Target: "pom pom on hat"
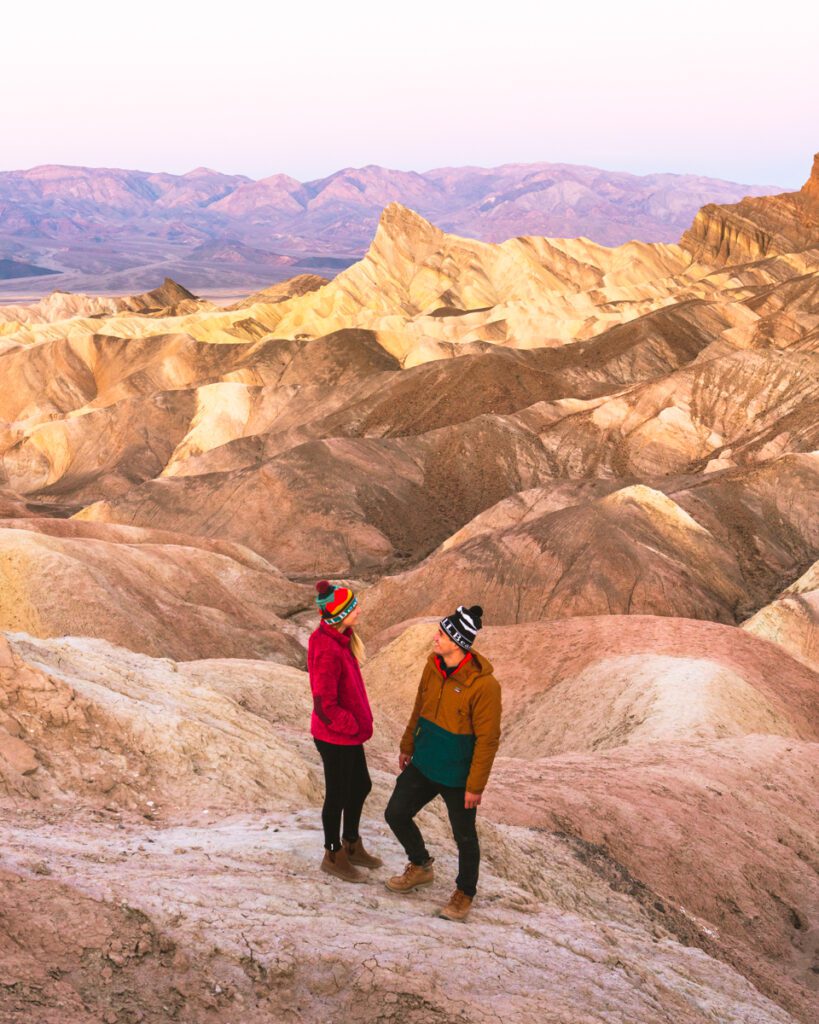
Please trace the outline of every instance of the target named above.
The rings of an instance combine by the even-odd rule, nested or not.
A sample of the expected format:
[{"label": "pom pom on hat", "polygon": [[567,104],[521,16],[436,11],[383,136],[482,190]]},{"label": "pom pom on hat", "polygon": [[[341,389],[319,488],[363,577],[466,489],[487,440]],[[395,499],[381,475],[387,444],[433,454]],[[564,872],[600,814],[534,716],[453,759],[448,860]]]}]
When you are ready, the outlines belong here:
[{"label": "pom pom on hat", "polygon": [[316,589],[318,594],[316,602],[323,613],[326,606],[332,599],[335,589],[327,580],[321,580],[316,583]]},{"label": "pom pom on hat", "polygon": [[469,616],[475,623],[478,629],[481,629],[483,612],[482,607],[476,605],[465,610]]}]

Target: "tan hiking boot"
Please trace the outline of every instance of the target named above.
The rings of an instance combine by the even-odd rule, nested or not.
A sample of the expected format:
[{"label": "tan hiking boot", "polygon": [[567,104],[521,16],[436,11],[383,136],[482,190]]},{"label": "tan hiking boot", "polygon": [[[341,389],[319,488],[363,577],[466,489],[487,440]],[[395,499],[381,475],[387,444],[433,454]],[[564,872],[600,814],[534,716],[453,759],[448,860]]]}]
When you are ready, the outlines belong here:
[{"label": "tan hiking boot", "polygon": [[385,883],[386,887],[393,892],[401,894],[407,894],[421,887],[431,884],[434,880],[434,870],[432,866],[434,858],[429,858],[425,865],[416,865],[411,862],[407,864],[403,874],[391,877]]},{"label": "tan hiking boot", "polygon": [[461,890],[456,888],[445,907],[439,912],[439,916],[447,920],[461,922],[465,920],[469,913],[474,898],[467,895]]},{"label": "tan hiking boot", "polygon": [[326,850],[321,865],[321,870],[333,876],[352,883],[362,883],[366,881],[366,875],[349,862],[347,851],[343,848],[334,852]]},{"label": "tan hiking boot", "polygon": [[374,869],[381,867],[384,863],[381,859],[368,853],[364,848],[362,839],[360,838],[354,842],[342,839],[343,846],[347,853],[348,857],[349,863],[356,866]]}]

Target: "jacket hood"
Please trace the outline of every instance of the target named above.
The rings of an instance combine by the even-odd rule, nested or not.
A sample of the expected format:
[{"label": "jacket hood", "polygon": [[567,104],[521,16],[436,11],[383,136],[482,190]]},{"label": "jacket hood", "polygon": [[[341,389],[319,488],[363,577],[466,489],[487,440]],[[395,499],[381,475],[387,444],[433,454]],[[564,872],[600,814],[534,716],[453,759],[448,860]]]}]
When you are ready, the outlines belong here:
[{"label": "jacket hood", "polygon": [[476,674],[480,676],[485,676],[494,675],[494,669],[493,665],[485,655],[480,654],[473,649],[470,653],[473,655],[472,660],[475,664]]}]

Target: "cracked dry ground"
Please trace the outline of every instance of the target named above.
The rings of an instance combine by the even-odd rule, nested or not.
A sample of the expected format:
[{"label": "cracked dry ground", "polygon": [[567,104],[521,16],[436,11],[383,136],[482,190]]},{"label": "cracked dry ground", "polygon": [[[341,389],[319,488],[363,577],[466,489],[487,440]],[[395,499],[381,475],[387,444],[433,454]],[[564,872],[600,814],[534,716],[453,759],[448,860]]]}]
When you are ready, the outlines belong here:
[{"label": "cracked dry ground", "polygon": [[[318,873],[321,843],[315,807],[297,811],[169,824],[104,811],[52,820],[32,810],[6,832],[1,888],[3,936],[0,959],[0,1015],[5,1024],[162,1021],[207,1022],[318,1021],[336,1014],[349,1021],[466,1022],[514,1021],[567,1022],[701,1021],[786,1022],[794,1019],[759,993],[743,977],[697,948],[680,944],[663,912],[617,892],[584,863],[573,843],[556,835],[482,822],[486,854],[481,897],[469,922],[458,926],[435,917],[456,869],[441,811],[424,811],[424,823],[437,853],[437,884],[424,892],[401,898],[388,893],[381,880],[402,862],[396,846],[379,823],[367,830],[386,863],[364,886],[348,886]],[[390,777],[379,771],[371,806],[382,805]]]}]

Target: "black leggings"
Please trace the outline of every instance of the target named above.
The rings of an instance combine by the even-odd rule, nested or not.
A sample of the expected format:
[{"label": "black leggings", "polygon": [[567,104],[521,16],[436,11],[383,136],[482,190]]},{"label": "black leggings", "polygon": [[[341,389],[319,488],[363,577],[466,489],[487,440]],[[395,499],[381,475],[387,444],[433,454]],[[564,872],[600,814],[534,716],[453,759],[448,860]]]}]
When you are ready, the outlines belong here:
[{"label": "black leggings", "polygon": [[326,849],[337,852],[341,847],[341,829],[342,813],[344,822],[343,836],[346,841],[353,842],[359,840],[359,824],[364,803],[372,788],[363,745],[342,745],[314,739],[317,748],[323,761],[326,791],[322,812],[322,820]]}]

